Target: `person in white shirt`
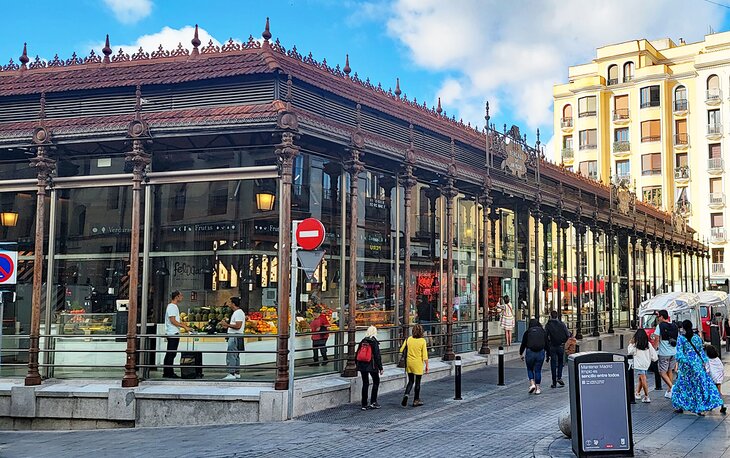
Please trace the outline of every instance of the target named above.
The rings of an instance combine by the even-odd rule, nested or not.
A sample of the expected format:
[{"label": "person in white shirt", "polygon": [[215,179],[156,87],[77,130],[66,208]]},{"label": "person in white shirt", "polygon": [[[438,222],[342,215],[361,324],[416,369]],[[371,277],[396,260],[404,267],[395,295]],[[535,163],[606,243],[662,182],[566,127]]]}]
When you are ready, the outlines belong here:
[{"label": "person in white shirt", "polygon": [[630,340],[627,351],[628,355],[633,355],[633,363],[634,373],[638,378],[638,388],[635,393],[635,397],[638,399],[643,389],[644,395],[642,399],[643,404],[651,402],[649,395],[649,391],[647,379],[647,372],[650,366],[653,361],[658,361],[659,358],[655,349],[649,342],[648,337],[644,329],[639,328],[636,332],[633,338]]},{"label": "person in white shirt", "polygon": [[223,380],[231,380],[240,379],[240,352],[244,350],[244,341],[243,336],[246,318],[244,313],[240,306],[240,297],[231,297],[227,303],[232,312],[230,323],[225,320],[221,321],[221,326],[227,329],[228,336],[227,338],[228,344],[227,348],[226,361],[227,368],[229,373]]},{"label": "person in white shirt", "polygon": [[180,378],[175,372],[173,366],[180,340],[178,336],[181,328],[185,329],[188,331],[192,330],[189,326],[181,321],[178,304],[183,300],[183,294],[176,290],[171,295],[171,301],[167,306],[165,314],[165,333],[167,336],[167,351],[164,358],[164,362],[163,377],[168,378]]},{"label": "person in white shirt", "polygon": [[[706,368],[709,374],[716,386],[722,398],[722,392],[721,388],[724,380],[724,365],[719,356],[720,356],[718,350],[713,345],[707,344],[704,349],[708,358],[708,362]],[[726,407],[723,403],[720,410],[722,414],[726,414]]]}]

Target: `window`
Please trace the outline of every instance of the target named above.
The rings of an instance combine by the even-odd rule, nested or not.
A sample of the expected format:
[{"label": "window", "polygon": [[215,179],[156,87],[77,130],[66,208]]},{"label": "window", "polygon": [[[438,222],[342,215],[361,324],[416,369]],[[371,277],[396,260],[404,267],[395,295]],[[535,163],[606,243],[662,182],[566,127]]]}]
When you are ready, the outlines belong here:
[{"label": "window", "polygon": [[595,149],[597,145],[597,129],[589,129],[587,130],[583,130],[579,132],[579,150],[590,149]]},{"label": "window", "polygon": [[573,147],[573,137],[571,136],[564,136],[563,139],[563,148],[570,149],[574,148]]},{"label": "window", "polygon": [[607,84],[609,85],[613,85],[618,84],[618,66],[616,65],[611,65],[608,69],[608,80]]},{"label": "window", "polygon": [[710,193],[714,194],[717,193],[721,193],[722,191],[722,178],[710,178],[709,181],[709,185]]},{"label": "window", "polygon": [[630,175],[630,161],[628,160],[623,160],[619,161],[616,161],[615,166],[616,171],[616,175],[619,177],[629,177]]},{"label": "window", "polygon": [[642,188],[642,200],[647,203],[654,205],[656,207],[661,207],[662,203],[662,190],[661,186],[650,186]]},{"label": "window", "polygon": [[579,117],[583,117],[594,116],[596,115],[596,96],[586,96],[588,97],[583,97],[579,99]]},{"label": "window", "polygon": [[633,62],[626,62],[623,67],[624,76],[623,77],[623,82],[625,83],[630,81],[633,79],[634,71],[634,66]]},{"label": "window", "polygon": [[661,174],[661,153],[653,153],[651,154],[646,154],[642,155],[642,175],[656,175]]},{"label": "window", "polygon": [[628,142],[629,140],[629,129],[627,128],[621,128],[619,129],[615,129],[614,134],[614,141],[617,142]]},{"label": "window", "polygon": [[225,215],[228,211],[228,182],[222,181],[224,182],[213,182],[209,183],[208,196],[208,215]]},{"label": "window", "polygon": [[660,120],[650,120],[648,121],[643,121],[641,124],[641,142],[649,142],[658,141],[661,139],[660,128]]},{"label": "window", "polygon": [[573,117],[572,114],[572,105],[568,104],[563,107],[563,119],[570,119]]},{"label": "window", "polygon": [[719,77],[716,75],[712,75],[708,77],[707,82],[707,90],[709,91],[719,89]]},{"label": "window", "polygon": [[680,153],[675,156],[675,163],[676,167],[684,167],[688,166],[688,157],[687,153]]},{"label": "window", "polygon": [[614,120],[629,119],[629,99],[628,95],[623,95],[621,96],[616,96],[614,99]]},{"label": "window", "polygon": [[660,86],[656,85],[645,87],[640,89],[640,104],[641,108],[654,107],[658,107],[660,104]]},{"label": "window", "polygon": [[713,125],[719,125],[720,123],[720,110],[718,109],[714,109],[712,110],[708,110],[708,125],[712,126]]},{"label": "window", "polygon": [[710,218],[711,216],[711,227],[714,228],[720,228],[724,227],[724,221],[723,214],[724,213],[721,212],[717,213],[711,213]]},{"label": "window", "polygon": [[675,132],[674,145],[688,145],[687,124],[687,119],[680,119],[675,121]]},{"label": "window", "polygon": [[712,254],[711,252],[712,259],[712,263],[715,264],[720,264],[724,263],[724,248],[712,248]]},{"label": "window", "polygon": [[685,86],[679,86],[675,89],[674,106],[674,111],[686,111],[688,107],[687,96],[687,91]]},{"label": "window", "polygon": [[708,147],[709,153],[709,157],[710,159],[719,158],[721,157],[721,145],[718,143],[714,144],[709,144]]},{"label": "window", "polygon": [[597,161],[584,161],[579,164],[579,170],[581,175],[594,179],[597,179],[598,174],[597,171]]}]

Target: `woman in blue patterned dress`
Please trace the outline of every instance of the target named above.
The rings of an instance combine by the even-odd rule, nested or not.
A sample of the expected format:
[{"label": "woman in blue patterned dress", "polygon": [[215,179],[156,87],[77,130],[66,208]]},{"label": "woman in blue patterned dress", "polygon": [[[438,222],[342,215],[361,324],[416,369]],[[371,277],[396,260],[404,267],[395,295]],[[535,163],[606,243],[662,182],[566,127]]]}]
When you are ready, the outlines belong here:
[{"label": "woman in blue patterned dress", "polygon": [[703,350],[703,342],[699,336],[695,335],[691,321],[686,320],[681,323],[685,334],[679,336],[677,343],[677,352],[676,357],[678,364],[678,376],[672,390],[672,405],[677,413],[681,413],[685,410],[701,415],[717,407],[723,406],[723,402],[715,385],[705,369],[704,364],[709,361]]}]

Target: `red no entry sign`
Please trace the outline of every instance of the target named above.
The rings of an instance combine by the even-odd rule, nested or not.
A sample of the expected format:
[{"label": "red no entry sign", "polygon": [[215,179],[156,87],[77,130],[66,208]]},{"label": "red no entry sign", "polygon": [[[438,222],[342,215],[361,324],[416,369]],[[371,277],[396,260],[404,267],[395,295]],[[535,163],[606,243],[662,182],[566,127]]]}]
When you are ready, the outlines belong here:
[{"label": "red no entry sign", "polygon": [[325,228],[320,220],[313,218],[307,218],[299,223],[295,234],[297,243],[300,248],[304,250],[315,250],[323,243],[325,235]]}]

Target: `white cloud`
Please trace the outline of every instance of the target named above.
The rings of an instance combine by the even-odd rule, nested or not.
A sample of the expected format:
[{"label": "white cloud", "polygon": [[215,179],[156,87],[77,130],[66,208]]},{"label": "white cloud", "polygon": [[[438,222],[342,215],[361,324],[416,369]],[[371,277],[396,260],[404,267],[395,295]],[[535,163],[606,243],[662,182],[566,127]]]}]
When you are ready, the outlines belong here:
[{"label": "white cloud", "polygon": [[542,126],[548,135],[552,125],[552,85],[567,81],[568,66],[589,62],[595,55],[597,47],[640,38],[654,39],[666,37],[700,40],[708,24],[718,28],[725,12],[721,7],[704,2],[693,3],[691,8],[682,0],[616,0],[612,1],[586,0],[544,0],[540,1],[462,0],[457,2],[437,0],[396,0],[387,23],[388,33],[405,46],[415,64],[425,69],[449,73],[435,96],[441,96],[445,110],[481,126],[484,122],[484,100],[490,100],[493,123],[501,108],[513,114],[515,122],[523,123],[523,132]]},{"label": "white cloud", "polygon": [[[130,55],[137,52],[141,46],[145,52],[150,53],[157,50],[161,44],[164,50],[174,50],[180,44],[189,50],[192,49],[191,41],[194,35],[194,26],[185,26],[179,29],[175,29],[165,26],[161,31],[152,34],[140,36],[134,43],[124,44],[116,44],[112,41],[110,44],[115,55],[121,47],[125,52]],[[201,41],[201,47],[207,46],[211,39],[214,44],[219,46],[221,43],[210,35],[206,30],[199,28],[199,38]],[[92,45],[98,54],[103,47],[104,43]]]},{"label": "white cloud", "polygon": [[110,9],[119,21],[125,24],[133,24],[146,17],[151,13],[152,7],[152,0],[103,0],[104,4]]}]

